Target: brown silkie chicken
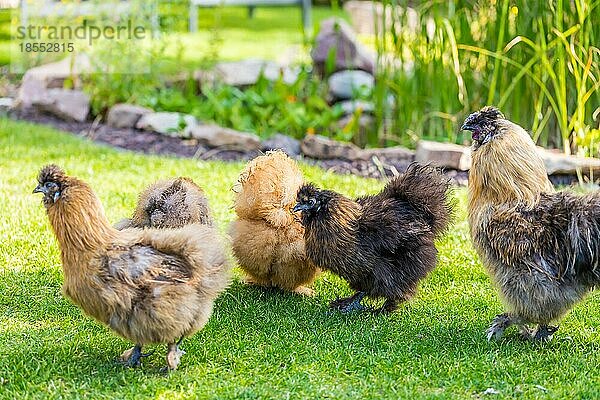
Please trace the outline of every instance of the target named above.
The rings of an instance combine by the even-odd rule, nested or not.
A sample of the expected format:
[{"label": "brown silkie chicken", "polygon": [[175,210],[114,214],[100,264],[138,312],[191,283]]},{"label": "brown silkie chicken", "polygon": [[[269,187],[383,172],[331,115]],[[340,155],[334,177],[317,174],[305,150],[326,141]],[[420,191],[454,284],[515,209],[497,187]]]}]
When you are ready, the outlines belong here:
[{"label": "brown silkie chicken", "polygon": [[[486,107],[467,118],[461,129],[473,132],[473,154],[469,182],[469,221],[472,239],[485,267],[499,291],[507,312],[496,317],[487,332],[488,340],[501,337],[505,329],[512,325],[518,326],[525,337],[536,340],[548,340],[559,327],[550,324],[558,320],[600,283],[600,193],[577,195],[567,192],[555,192],[547,176],[544,164],[537,152],[535,144],[524,129],[508,120],[495,107]],[[527,324],[536,324],[537,328],[532,331]]]},{"label": "brown silkie chicken", "polygon": [[159,181],[146,188],[139,196],[138,203],[131,219],[124,219],[115,225],[116,229],[153,227],[154,228],[179,228],[194,223],[212,225],[213,221],[211,216],[207,199],[202,189],[190,179],[185,177],[177,178]]},{"label": "brown silkie chicken", "polygon": [[294,204],[296,194],[303,182],[303,177],[296,163],[280,150],[256,158],[247,164],[233,189],[235,193],[235,211],[238,218],[231,224],[230,231],[234,254],[249,283],[267,287],[275,287],[305,295],[313,295],[313,290],[306,286],[312,284],[319,272],[318,268],[307,259],[304,246],[304,229],[291,211]]},{"label": "brown silkie chicken", "polygon": [[418,284],[437,264],[437,250],[434,242],[447,228],[452,214],[452,205],[448,199],[449,181],[433,168],[412,164],[405,173],[389,182],[379,194],[360,198],[354,201],[332,191],[318,189],[311,184],[304,185],[299,191],[294,211],[301,211],[305,233],[306,251],[308,256],[315,264],[344,278],[356,293],[349,297],[336,300],[331,303],[331,308],[346,312],[365,309],[361,302],[364,297],[381,298],[386,300],[379,312],[392,312],[403,302],[415,295]]},{"label": "brown silkie chicken", "polygon": [[168,344],[167,365],[169,369],[176,369],[183,351],[178,348],[182,339],[193,334],[204,326],[211,315],[214,300],[229,284],[229,268],[225,252],[214,229],[206,225],[192,224],[179,229],[127,229],[119,232],[109,224],[99,200],[88,185],[79,179],[68,176],[57,166],[49,165],[41,170],[34,193],[42,193],[48,217],[60,247],[64,276],[63,293],[86,313],[106,325],[121,336],[135,343],[133,348],[123,353],[122,359],[128,366],[138,366],[142,356],[142,346],[154,343]]}]

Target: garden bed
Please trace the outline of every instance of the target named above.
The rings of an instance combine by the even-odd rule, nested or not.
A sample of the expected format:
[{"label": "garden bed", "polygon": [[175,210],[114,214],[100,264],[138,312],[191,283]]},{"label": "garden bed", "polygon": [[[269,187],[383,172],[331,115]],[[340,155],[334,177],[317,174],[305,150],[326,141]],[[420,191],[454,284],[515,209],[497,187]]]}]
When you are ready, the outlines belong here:
[{"label": "garden bed", "polygon": [[[66,121],[51,115],[29,111],[11,111],[11,118],[50,126],[116,148],[147,154],[163,155],[204,160],[237,161],[247,161],[270,149],[264,147],[260,150],[241,151],[224,148],[210,148],[199,144],[197,140],[162,135],[155,132],[133,129],[123,129],[111,127],[103,123]],[[299,159],[308,164],[320,167],[327,171],[343,174],[352,174],[366,178],[385,179],[393,176],[399,172],[403,172],[412,161],[381,162],[375,158],[360,160],[348,160],[341,158],[322,160],[314,159],[300,155],[291,157]],[[466,186],[468,181],[468,171],[463,171],[445,168],[444,172],[456,186]],[[563,186],[576,184],[580,181],[576,174],[554,174],[549,176],[552,183],[557,186]]]},{"label": "garden bed", "polygon": [[[200,144],[194,139],[185,139],[163,135],[153,132],[134,129],[124,129],[114,128],[102,123],[65,121],[51,115],[34,112],[30,110],[10,113],[12,118],[47,125],[101,143],[107,144],[113,147],[148,154],[165,155],[188,158],[195,158],[203,160],[246,161],[258,156],[262,151],[242,151],[223,149],[210,149]],[[397,171],[403,172],[411,161],[393,163],[396,165],[378,165],[371,160],[348,160],[340,159],[318,160],[297,156],[310,165],[316,165],[326,170],[342,174],[353,174],[364,177],[379,178],[393,176],[393,168]],[[446,170],[446,174],[458,185],[462,186],[466,185],[468,175],[466,171]]]}]

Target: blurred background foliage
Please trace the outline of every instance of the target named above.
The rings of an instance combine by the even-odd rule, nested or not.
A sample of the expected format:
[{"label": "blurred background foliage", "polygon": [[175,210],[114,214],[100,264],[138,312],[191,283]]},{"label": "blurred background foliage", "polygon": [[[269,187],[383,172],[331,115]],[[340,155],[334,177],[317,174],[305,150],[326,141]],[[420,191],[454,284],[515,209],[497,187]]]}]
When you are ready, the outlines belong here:
[{"label": "blurred background foliage", "polygon": [[[465,116],[487,104],[496,105],[510,118],[530,131],[539,145],[581,155],[600,156],[600,0],[477,0],[445,1],[383,0],[384,18],[375,18],[376,34],[359,38],[377,52],[376,83],[372,93],[360,93],[360,97],[375,103],[375,126],[365,135],[357,125],[340,126],[337,122],[342,112],[327,97],[327,80],[314,73],[309,55],[313,39],[323,19],[333,16],[347,19],[340,2],[314,6],[314,32],[302,33],[299,10],[295,8],[259,8],[252,19],[247,18],[247,9],[228,7],[202,10],[199,33],[187,33],[187,0],[160,1],[159,10],[162,34],[148,54],[149,69],[147,74],[92,75],[86,83],[86,90],[92,95],[94,113],[102,115],[115,102],[133,102],[165,111],[189,112],[202,120],[211,120],[235,129],[253,132],[264,138],[278,132],[301,138],[307,134],[316,133],[373,147],[401,144],[413,148],[420,138],[468,145],[470,138],[458,129]],[[295,82],[259,80],[256,84],[242,89],[216,85],[199,89],[192,76],[198,68],[209,68],[220,60],[259,58],[281,61],[283,47],[293,52],[292,63],[302,70]],[[0,14],[0,61],[5,62],[8,13]],[[130,62],[130,55],[103,60],[114,64]]]},{"label": "blurred background foliage", "polygon": [[[379,54],[378,86],[375,92],[380,127],[377,137],[379,144],[398,142],[411,145],[420,138],[462,143],[468,140],[458,130],[463,117],[486,104],[495,104],[515,121],[531,131],[538,144],[548,147],[557,147],[568,153],[576,152],[587,155],[598,155],[600,140],[600,49],[600,1],[585,0],[527,1],[523,0],[459,1],[384,1],[388,18],[382,18],[375,43]],[[386,100],[389,93],[397,100],[391,108]]]}]

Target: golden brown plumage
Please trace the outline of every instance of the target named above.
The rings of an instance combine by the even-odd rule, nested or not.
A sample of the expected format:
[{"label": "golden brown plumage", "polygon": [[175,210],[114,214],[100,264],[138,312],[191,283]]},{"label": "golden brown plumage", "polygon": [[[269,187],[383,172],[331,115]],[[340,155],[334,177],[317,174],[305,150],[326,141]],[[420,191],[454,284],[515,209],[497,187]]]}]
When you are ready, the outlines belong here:
[{"label": "golden brown plumage", "polygon": [[153,343],[168,343],[167,366],[175,370],[182,352],[178,349],[179,339],[191,335],[204,326],[211,315],[214,300],[229,284],[229,268],[225,252],[214,229],[210,226],[193,224],[177,229],[134,229],[116,230],[107,221],[101,203],[88,185],[79,179],[65,175],[58,166],[50,165],[41,170],[38,179],[39,183],[34,192],[41,192],[50,222],[60,247],[64,276],[63,293],[86,313],[106,325],[118,334],[135,343],[135,347],[123,353],[123,359],[131,366],[139,366],[142,346]]},{"label": "golden brown plumage", "polygon": [[306,257],[304,246],[304,229],[291,212],[297,192],[303,182],[302,174],[295,162],[282,152],[276,151],[256,158],[247,164],[234,187],[235,197],[235,209],[238,219],[231,224],[230,231],[234,254],[240,266],[247,276],[248,282],[263,286],[273,286],[303,294],[312,294],[312,290],[305,286],[312,284],[319,271]]},{"label": "golden brown plumage", "polygon": [[124,219],[115,225],[116,229],[153,227],[158,228],[179,228],[185,225],[196,223],[200,224],[213,225],[213,220],[210,213],[208,202],[203,190],[189,178],[185,177],[157,181],[140,193],[138,203],[131,219]]},{"label": "golden brown plumage", "polygon": [[[537,152],[535,144],[524,129],[508,120],[494,107],[486,107],[479,112],[470,114],[462,128],[473,132],[473,147],[472,166],[469,178],[469,221],[472,239],[485,267],[498,288],[508,313],[497,316],[488,332],[488,339],[501,337],[504,329],[511,325],[518,325],[523,333],[534,339],[548,339],[558,328],[548,324],[559,319],[600,282],[600,193],[579,196],[568,192],[555,192],[547,176],[544,164]],[[531,334],[526,324],[538,324],[537,330]]]}]

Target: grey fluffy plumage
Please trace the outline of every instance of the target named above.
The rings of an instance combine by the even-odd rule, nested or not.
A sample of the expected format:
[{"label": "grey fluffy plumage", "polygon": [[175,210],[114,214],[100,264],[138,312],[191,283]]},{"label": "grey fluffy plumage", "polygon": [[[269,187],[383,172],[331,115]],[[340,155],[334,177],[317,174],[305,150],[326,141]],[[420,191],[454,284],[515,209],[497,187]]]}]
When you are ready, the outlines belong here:
[{"label": "grey fluffy plumage", "polygon": [[[468,117],[462,128],[473,131],[474,140],[473,163],[469,180],[469,221],[473,242],[505,305],[506,313],[497,316],[488,332],[488,338],[500,338],[507,327],[517,325],[525,336],[535,339],[548,339],[557,328],[550,325],[558,320],[600,283],[600,192],[578,195],[568,192],[555,192],[548,180],[544,165],[531,138],[521,127],[509,121],[495,108],[487,107]],[[529,324],[539,325],[533,332]]]},{"label": "grey fluffy plumage", "polygon": [[117,229],[150,227],[157,228],[177,228],[194,223],[213,226],[213,219],[210,212],[208,201],[203,190],[190,179],[185,177],[177,178],[159,181],[149,186],[140,193],[137,205],[132,218],[123,220],[114,225]]}]

